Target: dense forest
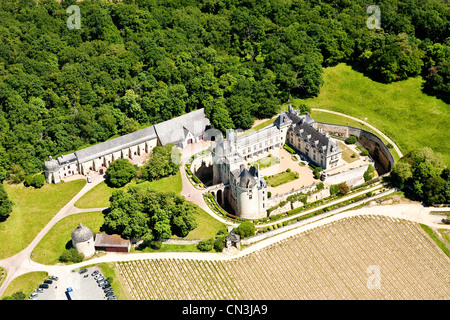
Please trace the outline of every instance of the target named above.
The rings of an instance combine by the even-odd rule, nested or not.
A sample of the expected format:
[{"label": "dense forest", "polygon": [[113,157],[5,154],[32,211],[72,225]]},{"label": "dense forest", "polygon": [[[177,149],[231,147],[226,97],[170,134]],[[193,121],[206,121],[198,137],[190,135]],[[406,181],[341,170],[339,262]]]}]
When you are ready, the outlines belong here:
[{"label": "dense forest", "polygon": [[[424,92],[448,100],[450,71],[449,4],[444,0],[385,0],[370,2],[362,0],[125,0],[120,2],[63,0],[59,3],[51,0],[1,0],[0,6],[0,181],[12,176],[16,180],[43,170],[43,161],[50,155],[56,156],[204,107],[214,127],[223,130],[227,128],[250,128],[255,118],[271,117],[290,96],[309,97],[319,94],[322,83],[322,68],[344,62],[375,80],[388,83],[419,75],[424,77]],[[367,6],[377,4],[381,12],[381,29],[369,29],[366,24],[368,17]],[[74,3],[80,7],[81,29],[69,29],[66,22],[71,14],[65,10]]]}]

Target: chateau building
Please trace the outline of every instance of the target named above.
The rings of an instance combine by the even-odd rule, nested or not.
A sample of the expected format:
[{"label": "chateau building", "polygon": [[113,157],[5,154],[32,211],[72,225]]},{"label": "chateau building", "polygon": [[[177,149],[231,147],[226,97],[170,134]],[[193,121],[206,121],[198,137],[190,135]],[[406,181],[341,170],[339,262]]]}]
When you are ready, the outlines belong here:
[{"label": "chateau building", "polygon": [[171,143],[179,147],[184,147],[188,144],[202,141],[204,132],[209,125],[209,119],[205,117],[204,109],[200,109],[189,113],[161,123],[94,145],[67,155],[62,155],[56,159],[49,157],[49,161],[45,161],[44,166],[45,177],[48,183],[59,183],[62,178],[77,174],[87,175],[91,171],[99,171],[106,170],[110,163],[120,158],[127,158],[132,159],[150,152],[156,145],[164,145]]},{"label": "chateau building", "polygon": [[[212,151],[213,167],[213,185],[223,184],[225,188],[221,196],[226,200],[238,217],[246,219],[259,219],[267,216],[267,183],[260,175],[258,166],[251,166],[247,169],[245,164],[249,161],[255,161],[271,153],[275,153],[287,142],[300,153],[303,157],[326,170],[340,165],[342,151],[336,142],[330,139],[329,135],[314,127],[315,121],[308,114],[300,115],[299,111],[289,107],[288,112],[282,112],[271,125],[251,134],[238,138],[235,131],[228,129],[226,139],[219,138],[213,145]],[[223,204],[222,199],[217,199]]]}]

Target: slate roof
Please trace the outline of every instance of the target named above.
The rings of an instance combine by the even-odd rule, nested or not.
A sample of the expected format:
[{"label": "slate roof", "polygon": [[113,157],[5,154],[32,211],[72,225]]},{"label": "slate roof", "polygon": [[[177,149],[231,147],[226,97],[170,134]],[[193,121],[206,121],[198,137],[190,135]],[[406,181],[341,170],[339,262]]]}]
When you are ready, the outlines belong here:
[{"label": "slate roof", "polygon": [[210,123],[208,117],[207,119],[204,112],[204,108],[185,114],[180,116],[155,125],[155,130],[162,145],[168,144],[169,143],[178,144],[183,141],[186,137],[188,131],[192,133],[195,137],[202,135],[205,129]]},{"label": "slate roof", "polygon": [[89,147],[78,151],[74,153],[80,163],[81,163],[121,150],[144,142],[150,140],[157,138],[154,126],[151,126],[107,141]]},{"label": "slate roof", "polygon": [[82,223],[80,223],[78,227],[75,228],[71,235],[72,240],[78,243],[80,242],[84,242],[92,238],[93,236],[93,232],[87,227],[82,225]]},{"label": "slate roof", "polygon": [[323,153],[327,157],[342,151],[339,147],[337,143],[331,140],[330,137],[316,129],[311,124],[307,123],[305,119],[301,119],[299,123],[295,124],[293,128],[295,134],[303,140],[308,142],[312,147],[317,149],[319,153]]}]

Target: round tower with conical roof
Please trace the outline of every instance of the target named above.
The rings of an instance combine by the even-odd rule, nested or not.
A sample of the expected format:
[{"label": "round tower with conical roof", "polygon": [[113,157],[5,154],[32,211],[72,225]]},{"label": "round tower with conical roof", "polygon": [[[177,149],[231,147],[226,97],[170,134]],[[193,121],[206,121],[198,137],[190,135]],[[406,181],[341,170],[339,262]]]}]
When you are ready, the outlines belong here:
[{"label": "round tower with conical roof", "polygon": [[75,228],[71,235],[72,239],[72,243],[73,247],[77,249],[78,252],[83,254],[86,259],[94,255],[95,251],[94,238],[93,233],[88,227],[84,226],[80,223],[78,227]]}]

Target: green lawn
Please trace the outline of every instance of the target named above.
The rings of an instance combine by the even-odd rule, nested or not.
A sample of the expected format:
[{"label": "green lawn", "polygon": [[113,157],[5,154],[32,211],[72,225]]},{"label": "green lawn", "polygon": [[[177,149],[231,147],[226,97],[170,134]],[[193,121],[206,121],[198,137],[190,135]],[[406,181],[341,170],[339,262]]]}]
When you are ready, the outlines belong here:
[{"label": "green lawn", "polygon": [[6,289],[4,293],[1,298],[8,296],[10,296],[14,293],[20,291],[26,294],[26,300],[29,296],[48,276],[47,272],[41,271],[38,272],[32,272],[24,274],[12,280],[8,287]]},{"label": "green lawn", "polygon": [[199,215],[196,215],[196,219],[198,226],[188,234],[185,238],[190,239],[207,239],[214,238],[217,232],[222,229],[226,228],[226,225],[216,219],[203,210],[204,209],[199,208]]},{"label": "green lawn", "polygon": [[150,182],[148,181],[137,184],[135,179],[125,186],[121,188],[112,188],[107,186],[105,182],[100,183],[88,192],[75,203],[75,206],[79,208],[101,208],[109,206],[109,199],[112,195],[113,191],[121,189],[126,190],[130,186],[136,186],[140,188],[148,188],[152,190],[158,191],[173,192],[177,194],[181,193],[182,187],[181,175],[179,171],[176,175],[171,176],[154,181]]},{"label": "green lawn", "polygon": [[[318,108],[336,111],[356,117],[373,125],[390,137],[399,147],[404,154],[413,149],[427,146],[442,154],[445,162],[450,166],[450,120],[449,105],[439,99],[422,93],[421,86],[423,79],[419,77],[409,79],[389,84],[378,83],[351,69],[351,67],[344,64],[340,64],[336,66],[324,69],[324,84],[318,97],[307,99],[292,99],[293,106],[304,102],[313,108]],[[333,115],[320,115],[313,112],[312,116],[319,121],[341,124],[346,124],[347,120],[333,121],[339,118]],[[353,125],[353,121],[350,121],[349,125]]]},{"label": "green lawn", "polygon": [[65,249],[67,244],[71,245],[71,234],[75,228],[79,225],[80,222],[91,229],[94,234],[98,233],[104,221],[104,217],[102,212],[91,212],[87,213],[83,213],[71,215],[57,222],[43,238],[32,252],[32,260],[42,264],[51,265],[58,263],[58,258]]},{"label": "green lawn", "polygon": [[30,243],[42,229],[62,207],[68,203],[83,187],[87,182],[83,179],[57,184],[45,184],[41,189],[27,188],[22,184],[16,185],[9,185],[4,182],[4,187],[10,198],[15,204],[12,212],[8,219],[4,222],[0,223],[0,260],[9,257],[19,252],[29,245]]},{"label": "green lawn", "polygon": [[[358,153],[349,148],[344,142],[340,141],[338,141],[339,146],[342,150],[342,159],[348,163],[351,163],[355,161],[359,160],[360,157]],[[354,153],[356,157],[352,158],[352,156]]]},{"label": "green lawn", "polygon": [[266,181],[270,186],[275,187],[291,181],[296,179],[295,176],[297,173],[293,171],[289,172],[283,172],[276,174],[272,176],[267,177]]},{"label": "green lawn", "polygon": [[256,165],[256,163],[258,163],[260,169],[264,168],[269,167],[277,163],[278,162],[278,158],[271,155],[263,158],[251,164]]}]

